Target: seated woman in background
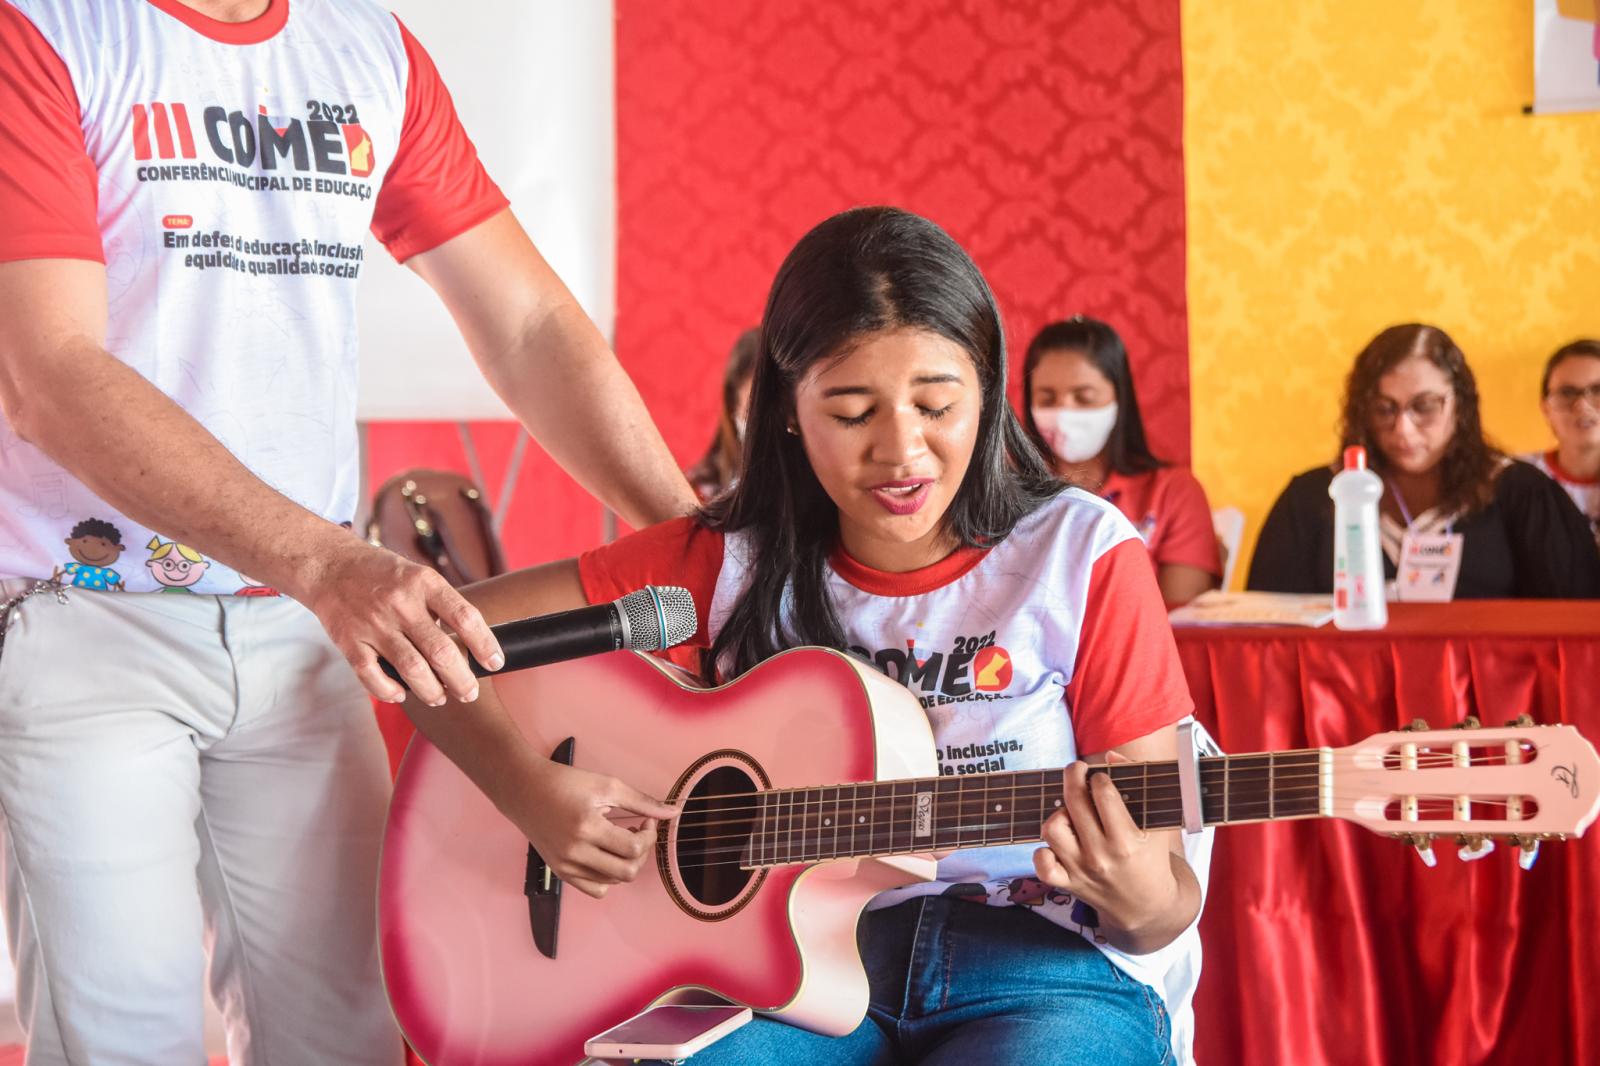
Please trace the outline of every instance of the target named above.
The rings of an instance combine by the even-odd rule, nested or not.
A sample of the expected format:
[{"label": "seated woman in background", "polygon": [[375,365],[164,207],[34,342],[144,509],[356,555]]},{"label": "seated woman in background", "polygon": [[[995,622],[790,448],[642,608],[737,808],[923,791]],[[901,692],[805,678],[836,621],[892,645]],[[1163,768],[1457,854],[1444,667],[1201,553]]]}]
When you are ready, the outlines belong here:
[{"label": "seated woman in background", "polygon": [[716,430],[703,457],[686,472],[686,477],[702,502],[706,502],[732,487],[740,475],[744,432],[747,419],[756,356],[759,350],[759,331],[751,328],[740,335],[730,353],[723,377],[721,410]]},{"label": "seated woman in background", "polygon": [[1218,587],[1223,570],[1209,505],[1202,487],[1188,470],[1161,462],[1147,445],[1125,347],[1119,335],[1107,323],[1081,316],[1045,326],[1028,346],[1023,371],[1026,429],[1060,476],[1116,505],[1134,524],[1151,554],[1163,600],[1169,609],[1185,604],[1204,591]]},{"label": "seated woman in background", "polygon": [[1543,374],[1541,407],[1558,445],[1548,452],[1524,456],[1525,460],[1556,480],[1586,517],[1600,543],[1600,340],[1580,339],[1560,348],[1548,361]]},{"label": "seated woman in background", "polygon": [[[1510,460],[1487,441],[1481,428],[1476,380],[1457,345],[1437,327],[1409,323],[1384,329],[1359,355],[1347,380],[1342,421],[1342,447],[1364,445],[1371,468],[1385,480],[1379,518],[1387,578],[1394,579],[1403,535],[1454,532],[1464,537],[1455,598],[1579,598],[1600,595],[1600,556],[1585,520],[1556,484],[1527,464]],[[1337,466],[1319,466],[1294,478],[1272,508],[1258,542],[1247,583],[1249,589],[1301,593],[1330,593],[1333,567],[1333,507],[1327,491]]]}]

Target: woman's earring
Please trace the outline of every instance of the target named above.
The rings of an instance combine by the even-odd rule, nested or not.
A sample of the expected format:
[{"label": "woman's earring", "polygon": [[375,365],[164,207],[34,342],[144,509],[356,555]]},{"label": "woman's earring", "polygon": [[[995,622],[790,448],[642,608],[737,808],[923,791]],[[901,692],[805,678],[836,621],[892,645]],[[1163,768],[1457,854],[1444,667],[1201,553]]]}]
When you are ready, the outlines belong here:
[{"label": "woman's earring", "polygon": [[793,424],[786,425],[786,431],[790,434],[798,437],[799,433],[797,427]]}]

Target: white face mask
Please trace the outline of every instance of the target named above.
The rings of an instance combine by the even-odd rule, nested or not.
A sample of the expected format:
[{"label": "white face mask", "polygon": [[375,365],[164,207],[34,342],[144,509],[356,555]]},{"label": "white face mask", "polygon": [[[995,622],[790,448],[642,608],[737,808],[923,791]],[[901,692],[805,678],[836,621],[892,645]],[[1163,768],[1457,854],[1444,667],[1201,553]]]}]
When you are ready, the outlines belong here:
[{"label": "white face mask", "polygon": [[1035,423],[1055,454],[1063,461],[1069,463],[1082,463],[1094,458],[1104,449],[1117,420],[1118,404],[1113,403],[1099,408],[1032,408]]},{"label": "white face mask", "polygon": [[733,423],[736,435],[736,439],[742,443],[746,433],[747,423],[747,419],[741,416],[734,416]]}]

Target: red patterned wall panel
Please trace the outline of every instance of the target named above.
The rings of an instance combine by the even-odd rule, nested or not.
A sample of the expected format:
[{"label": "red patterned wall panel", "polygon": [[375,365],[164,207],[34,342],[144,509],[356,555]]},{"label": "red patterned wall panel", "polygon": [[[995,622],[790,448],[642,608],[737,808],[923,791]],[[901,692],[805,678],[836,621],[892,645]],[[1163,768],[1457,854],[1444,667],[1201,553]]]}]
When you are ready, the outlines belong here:
[{"label": "red patterned wall panel", "polygon": [[1166,458],[1189,461],[1189,425],[1182,148],[1182,82],[1178,0],[1011,2],[984,0],[829,0],[731,3],[726,0],[616,0],[619,224],[617,349],[679,459],[690,461],[708,438],[718,402],[722,360],[737,333],[757,320],[774,269],[800,234],[823,217],[854,204],[891,203],[925,214],[945,226],[975,257],[1000,299],[1015,354],[1045,321],[1079,311],[1106,319],[1127,339],[1153,447]]}]

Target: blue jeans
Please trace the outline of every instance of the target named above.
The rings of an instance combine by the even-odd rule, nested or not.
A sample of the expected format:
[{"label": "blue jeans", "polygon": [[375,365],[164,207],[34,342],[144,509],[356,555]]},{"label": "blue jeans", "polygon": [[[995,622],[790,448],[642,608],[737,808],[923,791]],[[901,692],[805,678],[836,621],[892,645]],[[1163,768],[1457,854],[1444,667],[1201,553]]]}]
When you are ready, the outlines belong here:
[{"label": "blue jeans", "polygon": [[773,1066],[787,1063],[874,1066],[1002,1066],[1165,1066],[1172,1062],[1168,1018],[1157,992],[1119,970],[1082,937],[1019,907],[995,907],[930,895],[864,915],[857,934],[870,985],[869,1015],[855,1031],[838,1039],[820,1036],[780,1022],[760,1017],[688,1060],[695,1066]]}]

